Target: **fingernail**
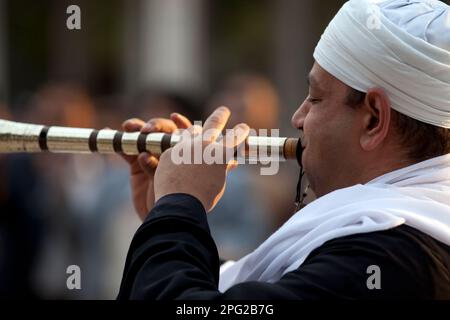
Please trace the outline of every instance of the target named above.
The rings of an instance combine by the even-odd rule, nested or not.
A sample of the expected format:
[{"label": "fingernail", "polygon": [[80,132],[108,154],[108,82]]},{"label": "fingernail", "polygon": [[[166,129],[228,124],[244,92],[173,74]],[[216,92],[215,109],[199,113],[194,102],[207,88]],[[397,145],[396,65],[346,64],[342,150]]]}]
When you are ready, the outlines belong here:
[{"label": "fingernail", "polygon": [[230,112],[229,108],[225,106],[220,106],[218,109],[223,112]]}]

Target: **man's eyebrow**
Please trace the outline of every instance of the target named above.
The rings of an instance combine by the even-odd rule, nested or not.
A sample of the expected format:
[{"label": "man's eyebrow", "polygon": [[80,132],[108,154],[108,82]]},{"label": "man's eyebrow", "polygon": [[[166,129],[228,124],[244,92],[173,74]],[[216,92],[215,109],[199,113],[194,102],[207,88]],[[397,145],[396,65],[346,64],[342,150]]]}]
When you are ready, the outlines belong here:
[{"label": "man's eyebrow", "polygon": [[317,80],[313,75],[309,74],[306,80],[307,80],[307,84],[310,86],[315,87],[319,89],[321,89],[321,86],[320,86],[318,81]]}]

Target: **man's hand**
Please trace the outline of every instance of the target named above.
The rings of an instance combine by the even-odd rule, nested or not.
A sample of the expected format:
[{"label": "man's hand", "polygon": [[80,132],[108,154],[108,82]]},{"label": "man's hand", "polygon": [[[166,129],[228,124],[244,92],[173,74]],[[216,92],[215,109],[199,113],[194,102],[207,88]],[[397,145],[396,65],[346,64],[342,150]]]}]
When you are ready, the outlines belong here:
[{"label": "man's hand", "polygon": [[224,138],[219,142],[216,140],[224,128],[230,116],[229,108],[221,107],[214,111],[206,121],[203,128],[196,126],[192,126],[188,129],[189,135],[183,135],[182,140],[178,144],[164,152],[161,156],[158,167],[155,174],[155,197],[156,201],[166,195],[176,193],[182,193],[189,194],[197,198],[203,205],[207,212],[211,211],[223,194],[225,189],[226,177],[228,170],[236,167],[238,162],[228,159],[224,159],[221,163],[206,164],[202,157],[202,164],[176,164],[172,161],[184,150],[191,152],[196,150],[208,148],[221,149],[223,155],[229,154],[234,155],[234,147],[244,142],[249,133],[249,127],[245,124],[239,124],[234,127],[232,131],[227,132]]},{"label": "man's hand", "polygon": [[[133,202],[135,209],[142,221],[147,215],[154,204],[155,199],[154,194],[154,186],[153,186],[155,170],[158,165],[158,159],[147,152],[135,156],[123,155],[123,157],[130,165],[130,171],[131,177],[130,179]],[[127,132],[134,132],[139,131],[143,133],[158,132],[172,133],[179,129],[186,129],[192,126],[191,122],[185,117],[177,113],[172,113],[169,119],[158,118],[149,120],[147,123],[139,119],[129,119],[122,124],[123,130]]]}]

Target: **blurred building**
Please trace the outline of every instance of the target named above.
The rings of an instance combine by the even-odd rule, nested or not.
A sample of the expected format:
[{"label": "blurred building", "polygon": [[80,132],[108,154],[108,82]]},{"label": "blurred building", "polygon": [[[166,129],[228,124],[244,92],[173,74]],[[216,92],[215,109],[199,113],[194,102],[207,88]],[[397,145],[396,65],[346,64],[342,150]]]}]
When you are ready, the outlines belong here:
[{"label": "blurred building", "polygon": [[7,80],[7,41],[6,36],[7,32],[6,25],[6,14],[5,9],[6,7],[5,0],[0,0],[0,103],[4,103],[7,98],[8,87]]}]

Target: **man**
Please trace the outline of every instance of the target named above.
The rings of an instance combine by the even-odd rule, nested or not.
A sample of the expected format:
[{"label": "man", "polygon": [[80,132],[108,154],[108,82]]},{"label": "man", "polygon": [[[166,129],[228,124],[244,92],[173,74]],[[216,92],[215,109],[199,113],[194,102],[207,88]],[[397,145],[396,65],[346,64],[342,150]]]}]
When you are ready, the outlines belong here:
[{"label": "man", "polygon": [[[131,166],[131,180],[135,207],[144,222],[132,240],[118,299],[256,299],[397,298],[450,299],[450,60],[450,7],[438,1],[391,0],[376,4],[365,0],[350,0],[339,12],[327,28],[314,53],[315,63],[309,76],[310,90],[307,98],[293,116],[292,125],[304,131],[303,165],[311,186],[318,198],[301,210],[253,252],[220,272],[217,250],[209,232],[206,216],[223,193],[227,171],[236,163],[208,165],[175,165],[171,157],[183,147],[218,146],[227,150],[245,140],[249,128],[241,123],[223,139],[229,144],[215,141],[231,115],[227,108],[218,108],[206,121],[203,128],[196,127],[180,114],[173,114],[170,119],[153,119],[146,124],[135,118],[124,123],[124,130],[147,132],[157,131],[170,132],[185,128],[191,134],[176,146],[163,153],[159,161],[149,154],[127,159]],[[211,132],[205,139],[200,132]]]}]

